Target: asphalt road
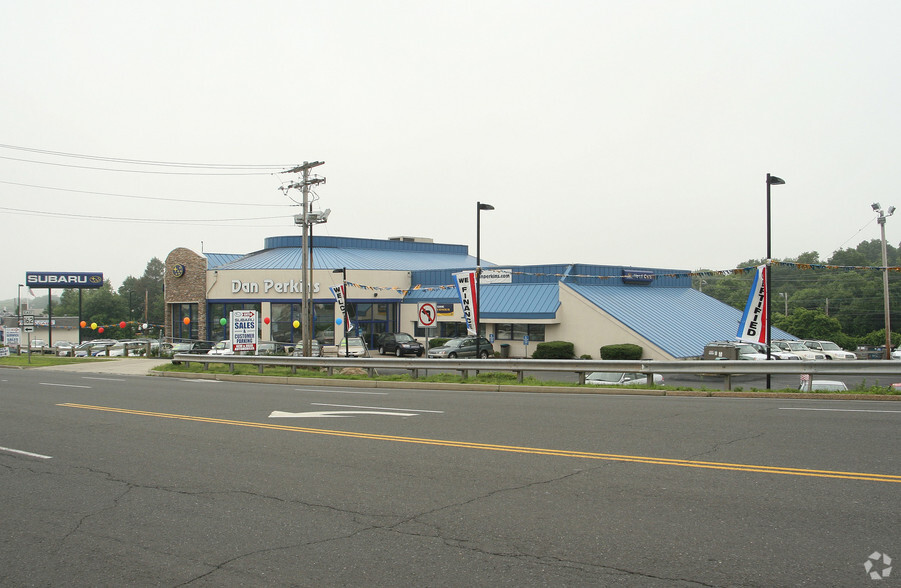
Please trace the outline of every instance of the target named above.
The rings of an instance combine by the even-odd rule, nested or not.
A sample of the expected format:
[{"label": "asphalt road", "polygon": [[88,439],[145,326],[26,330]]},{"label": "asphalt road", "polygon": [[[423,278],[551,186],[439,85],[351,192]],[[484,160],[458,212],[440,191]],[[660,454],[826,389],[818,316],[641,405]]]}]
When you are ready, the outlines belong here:
[{"label": "asphalt road", "polygon": [[[41,370],[0,370],[0,497],[3,537],[0,543],[0,586],[55,586],[140,585],[183,586],[900,586],[901,573],[875,583],[863,567],[873,552],[901,558],[898,500],[901,495],[901,404],[894,402],[777,400],[318,388]],[[883,572],[882,559],[870,571]]]}]

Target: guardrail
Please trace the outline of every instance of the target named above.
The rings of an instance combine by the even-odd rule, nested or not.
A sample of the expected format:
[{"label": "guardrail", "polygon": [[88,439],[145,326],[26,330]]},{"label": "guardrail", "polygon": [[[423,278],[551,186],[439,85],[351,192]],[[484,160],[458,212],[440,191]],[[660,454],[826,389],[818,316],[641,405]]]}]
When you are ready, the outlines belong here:
[{"label": "guardrail", "polygon": [[646,374],[648,386],[653,383],[653,373],[686,374],[720,376],[724,378],[727,390],[731,390],[732,376],[755,374],[790,375],[835,375],[839,374],[860,375],[893,375],[901,377],[901,361],[882,360],[832,361],[736,361],[730,360],[642,361],[500,359],[483,359],[365,358],[217,355],[176,354],[172,359],[173,363],[200,363],[205,370],[212,363],[227,364],[233,372],[236,365],[256,365],[261,375],[267,366],[290,367],[293,375],[298,368],[311,369],[324,369],[331,376],[337,368],[362,368],[371,376],[375,375],[379,368],[408,370],[415,379],[422,370],[456,371],[466,378],[470,372],[494,371],[515,373],[518,381],[522,382],[524,372],[546,372],[573,373],[577,375],[579,384],[584,384],[586,374],[593,372],[632,372]]}]

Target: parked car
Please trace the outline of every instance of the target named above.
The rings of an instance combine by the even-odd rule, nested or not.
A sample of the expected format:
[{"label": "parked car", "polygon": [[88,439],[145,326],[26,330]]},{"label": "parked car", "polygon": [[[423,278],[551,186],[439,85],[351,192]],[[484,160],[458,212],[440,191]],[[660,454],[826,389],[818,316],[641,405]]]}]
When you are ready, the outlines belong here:
[{"label": "parked car", "polygon": [[[791,352],[784,351],[773,342],[771,342],[770,353],[770,357],[779,360],[801,360],[800,356]],[[755,343],[748,343],[752,346],[760,353],[766,357],[767,352],[767,347],[765,344]]]},{"label": "parked car", "polygon": [[[586,376],[586,384],[599,385],[626,386],[638,386],[647,384],[647,375],[640,373],[606,372],[592,372]],[[660,374],[653,374],[653,379],[654,385],[664,385],[664,377]]]},{"label": "parked car", "polygon": [[52,347],[56,355],[61,356],[66,356],[73,355],[73,351],[75,346],[72,342],[66,341],[58,341],[53,343]]},{"label": "parked car", "polygon": [[792,353],[799,356],[803,360],[825,360],[826,358],[825,354],[809,349],[802,341],[788,340],[775,340],[771,343],[783,351]]},{"label": "parked car", "polygon": [[410,335],[406,333],[385,333],[379,338],[378,345],[378,350],[380,355],[384,355],[387,353],[392,353],[399,357],[406,355],[415,355],[421,357],[424,352],[424,346]]},{"label": "parked car", "polygon": [[803,343],[812,350],[822,352],[828,360],[856,360],[857,356],[853,353],[844,351],[835,343],[830,341],[812,340],[804,340]]},{"label": "parked car", "polygon": [[808,383],[801,383],[799,387],[799,391],[828,391],[832,392],[843,391],[847,391],[848,389],[847,385],[841,381],[825,380],[813,380]]},{"label": "parked car", "polygon": [[724,360],[766,360],[766,353],[762,354],[753,346],[746,342],[734,341],[714,341],[705,346],[704,350],[703,359]]},{"label": "parked car", "polygon": [[[322,355],[322,347],[320,343],[317,339],[311,339],[311,357],[318,357]],[[303,341],[300,341],[295,344],[293,351],[291,355],[294,356],[300,357],[304,356],[303,349],[304,351],[304,346]]]},{"label": "parked car", "polygon": [[[444,345],[430,349],[428,353],[428,358],[447,358],[452,359],[459,358],[476,357],[476,337],[461,337],[448,340]],[[494,351],[492,343],[486,337],[479,337],[479,358],[487,358],[494,355]]]},{"label": "parked car", "polygon": [[171,351],[171,355],[182,353],[201,354],[207,354],[212,349],[213,345],[211,342],[205,341],[186,341],[173,344]]},{"label": "parked car", "polygon": [[885,346],[860,345],[855,349],[854,353],[857,359],[866,360],[877,360],[885,358]]},{"label": "parked car", "polygon": [[74,348],[74,356],[79,357],[90,357],[94,355],[94,351],[97,350],[103,349],[116,343],[116,340],[108,339],[99,339],[88,341],[81,343]]},{"label": "parked car", "polygon": [[206,353],[209,355],[234,355],[230,340],[223,340],[218,342],[215,346]]},{"label": "parked car", "polygon": [[269,341],[258,342],[255,354],[258,355],[286,355],[294,348],[284,343]]},{"label": "parked car", "polygon": [[351,337],[344,339],[337,345],[337,355],[340,357],[361,357],[366,356],[367,350],[363,338],[359,337]]},{"label": "parked car", "polygon": [[143,350],[143,344],[135,341],[120,341],[110,345],[106,345],[96,346],[92,348],[92,356],[99,357],[113,357],[138,356],[142,354]]},{"label": "parked car", "polygon": [[41,339],[33,339],[30,343],[30,353],[44,353],[45,348],[49,349],[46,341]]}]

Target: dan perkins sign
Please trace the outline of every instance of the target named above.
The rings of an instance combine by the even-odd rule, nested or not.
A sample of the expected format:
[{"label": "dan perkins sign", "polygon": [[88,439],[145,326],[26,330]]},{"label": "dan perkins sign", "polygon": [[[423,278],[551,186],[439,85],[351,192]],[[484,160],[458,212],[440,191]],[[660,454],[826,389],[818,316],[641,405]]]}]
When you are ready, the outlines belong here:
[{"label": "dan perkins sign", "polygon": [[255,351],[257,346],[258,321],[257,316],[257,311],[253,310],[238,310],[230,312],[231,336],[230,340],[233,351]]}]

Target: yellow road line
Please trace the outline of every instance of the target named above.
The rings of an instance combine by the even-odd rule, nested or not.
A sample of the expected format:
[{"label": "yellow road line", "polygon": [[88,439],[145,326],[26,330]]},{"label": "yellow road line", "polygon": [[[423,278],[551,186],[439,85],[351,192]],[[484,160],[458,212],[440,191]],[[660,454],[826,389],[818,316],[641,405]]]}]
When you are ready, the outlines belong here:
[{"label": "yellow road line", "polygon": [[516,446],[375,434],[243,421],[144,411],[69,403],[62,403],[58,406],[133,415],[255,428],[364,439],[405,443],[539,455],[675,466],[708,469],[856,480],[901,483],[901,475],[894,475],[795,468],[650,457]]}]

